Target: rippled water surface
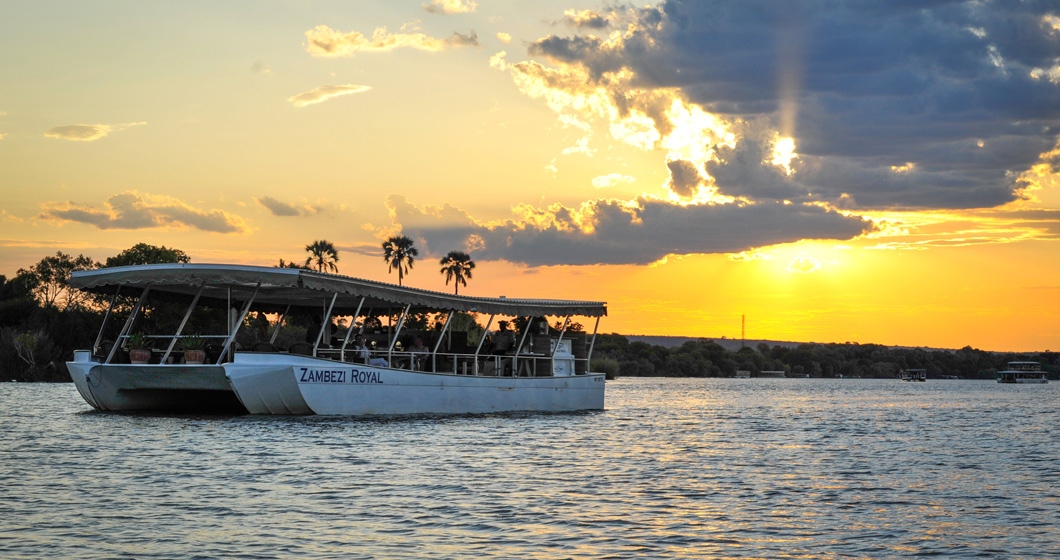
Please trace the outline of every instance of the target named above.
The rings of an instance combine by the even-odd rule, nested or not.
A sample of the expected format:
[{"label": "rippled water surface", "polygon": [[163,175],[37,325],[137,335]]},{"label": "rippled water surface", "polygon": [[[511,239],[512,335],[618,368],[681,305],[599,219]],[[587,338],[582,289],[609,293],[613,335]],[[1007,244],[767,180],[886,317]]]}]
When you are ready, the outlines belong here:
[{"label": "rippled water surface", "polygon": [[991,382],[782,379],[626,379],[607,383],[607,411],[580,414],[360,419],[329,417],[198,417],[93,413],[70,384],[0,384],[0,558],[71,558],[891,558],[926,556],[953,558],[1047,558],[1060,556],[1060,438],[1057,431],[1059,384],[1016,386]]}]

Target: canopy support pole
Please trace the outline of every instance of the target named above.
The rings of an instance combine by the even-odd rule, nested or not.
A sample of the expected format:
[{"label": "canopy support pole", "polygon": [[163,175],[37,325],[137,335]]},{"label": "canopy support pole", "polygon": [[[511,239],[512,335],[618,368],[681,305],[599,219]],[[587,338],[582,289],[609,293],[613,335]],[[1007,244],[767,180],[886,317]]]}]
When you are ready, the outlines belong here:
[{"label": "canopy support pole", "polygon": [[111,299],[106,313],[96,339],[93,345],[93,354],[94,356],[99,349],[105,329],[121,289],[126,284],[122,283],[118,287]]},{"label": "canopy support pole", "polygon": [[351,323],[347,329],[347,332],[342,344],[340,352],[340,361],[345,362],[345,350],[350,337],[354,330],[354,325],[356,322],[366,297],[362,296],[359,301],[356,311],[351,319]]},{"label": "canopy support pole", "polygon": [[288,304],[283,312],[278,319],[277,324],[273,332],[269,341],[270,344],[275,344],[277,337],[289,310],[290,310],[291,304]]},{"label": "canopy support pole", "polygon": [[255,289],[251,296],[244,306],[239,316],[229,334],[218,358],[216,364],[221,364],[225,356],[228,352],[231,346],[235,336],[242,324],[260,288],[261,284],[260,282],[256,284]]},{"label": "canopy support pole", "polygon": [[160,363],[165,364],[170,356],[178,338],[180,338],[184,328],[189,319],[192,312],[195,308],[205,287],[206,283],[205,280],[200,286],[200,287],[193,299],[168,347],[162,358]]},{"label": "canopy support pole", "polygon": [[127,336],[133,325],[138,314],[150,291],[151,286],[149,283],[145,288],[136,304],[131,312],[129,317],[120,333],[105,362],[106,363],[111,363],[118,347],[123,345],[123,341]]},{"label": "canopy support pole", "polygon": [[[455,312],[453,311],[449,311],[442,328],[438,335],[438,339],[432,352],[432,372],[437,372],[437,366],[436,359],[437,353],[443,341],[451,320]],[[454,361],[454,373],[455,371],[455,359]]]},{"label": "canopy support pole", "polygon": [[590,343],[586,358],[586,372],[591,373],[590,367],[591,359],[599,325],[600,319],[597,315],[594,327],[593,332]]},{"label": "canopy support pole", "polygon": [[473,369],[474,375],[478,376],[478,358],[482,347],[491,327],[493,321],[496,315],[495,314],[491,314],[482,336],[481,336],[474,355]]}]

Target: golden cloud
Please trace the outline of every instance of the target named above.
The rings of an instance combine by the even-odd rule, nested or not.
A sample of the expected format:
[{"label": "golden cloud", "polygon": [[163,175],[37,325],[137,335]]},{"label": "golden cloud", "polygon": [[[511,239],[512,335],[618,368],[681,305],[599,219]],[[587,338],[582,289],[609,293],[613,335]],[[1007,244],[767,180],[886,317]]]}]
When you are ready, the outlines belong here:
[{"label": "golden cloud", "polygon": [[340,96],[368,91],[372,87],[363,85],[343,84],[345,85],[328,85],[320,86],[312,90],[287,98],[295,107],[303,107],[314,104],[321,103],[329,99]]},{"label": "golden cloud", "polygon": [[371,37],[355,31],[346,33],[332,29],[324,24],[305,32],[307,40],[306,51],[313,56],[326,57],[352,57],[359,52],[385,52],[400,48],[412,48],[428,51],[437,51],[464,46],[473,46],[478,44],[477,37],[473,31],[468,35],[456,33],[445,39],[434,38],[422,33],[389,33],[385,27],[376,28]]}]

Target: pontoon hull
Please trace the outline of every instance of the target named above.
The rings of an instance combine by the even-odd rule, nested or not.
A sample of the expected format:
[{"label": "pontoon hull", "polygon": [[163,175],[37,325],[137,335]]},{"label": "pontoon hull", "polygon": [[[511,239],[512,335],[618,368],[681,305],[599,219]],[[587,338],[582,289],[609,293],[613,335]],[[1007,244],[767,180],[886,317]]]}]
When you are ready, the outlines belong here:
[{"label": "pontoon hull", "polygon": [[67,364],[73,382],[85,401],[98,410],[111,411],[165,411],[219,413],[246,413],[230,387],[221,366],[179,365],[153,365],[105,364],[89,361],[74,361]]},{"label": "pontoon hull", "polygon": [[310,358],[281,357],[267,354],[237,354],[235,362],[224,365],[231,385],[248,411],[255,414],[302,414],[347,415],[462,414],[523,411],[554,412],[604,409],[604,375],[586,375],[546,377],[491,377],[419,372],[340,363]]}]

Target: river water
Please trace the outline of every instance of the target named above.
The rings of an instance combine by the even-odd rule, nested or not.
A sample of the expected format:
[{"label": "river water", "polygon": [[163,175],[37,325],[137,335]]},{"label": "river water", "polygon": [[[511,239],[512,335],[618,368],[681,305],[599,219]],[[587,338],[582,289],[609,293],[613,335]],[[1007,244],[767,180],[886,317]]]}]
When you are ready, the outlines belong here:
[{"label": "river water", "polygon": [[222,559],[441,558],[990,558],[1054,558],[1060,555],[1060,436],[1056,424],[1060,384],[1015,386],[983,381],[927,381],[789,379],[624,379],[607,383],[607,410],[591,413],[361,419],[330,417],[217,417],[94,413],[70,384],[0,384],[0,558],[218,558]]}]

